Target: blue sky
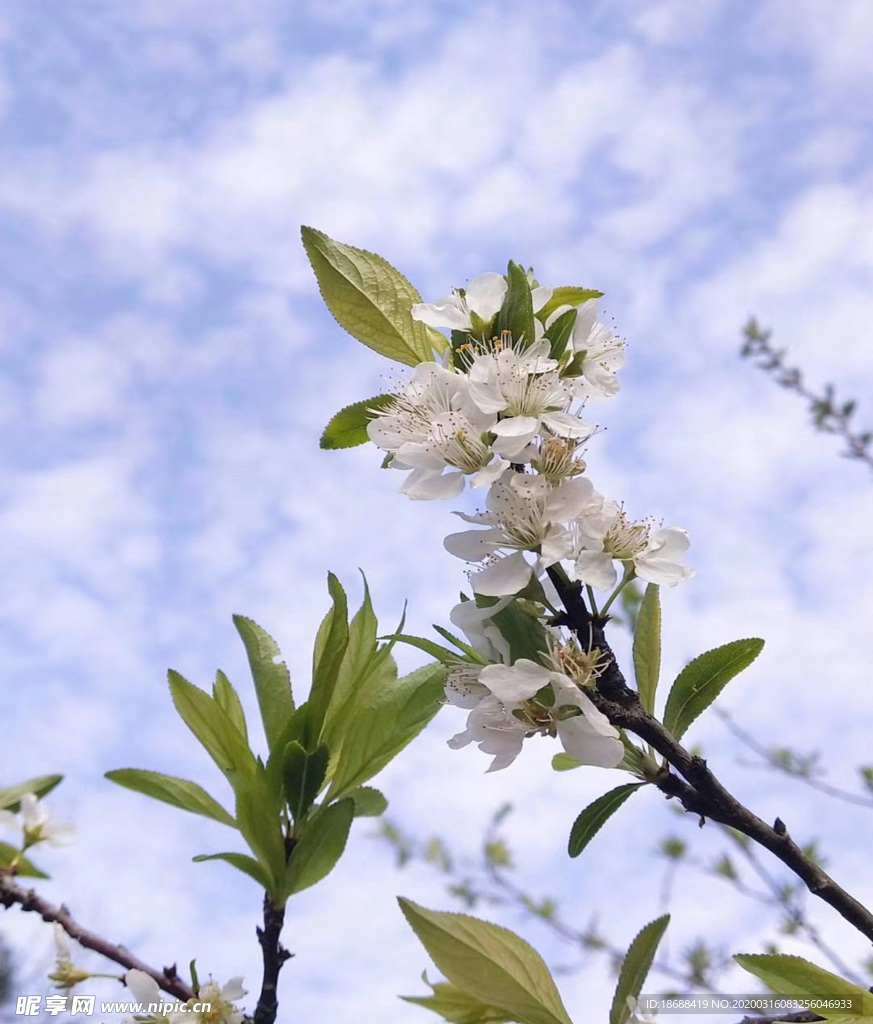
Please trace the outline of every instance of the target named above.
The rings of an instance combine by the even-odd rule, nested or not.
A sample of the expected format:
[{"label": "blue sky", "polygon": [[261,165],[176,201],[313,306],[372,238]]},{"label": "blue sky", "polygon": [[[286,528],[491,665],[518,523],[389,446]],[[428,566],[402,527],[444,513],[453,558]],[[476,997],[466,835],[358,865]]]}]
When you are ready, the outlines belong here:
[{"label": "blue sky", "polygon": [[[357,566],[367,572],[383,622],[394,623],[406,598],[416,630],[446,619],[464,569],[441,548],[453,505],[407,503],[373,449],[323,454],[316,438],[337,407],[380,390],[392,367],[342,334],[322,307],[298,240],[301,222],[385,255],[431,299],[512,257],[534,266],[543,283],[597,286],[630,351],[621,397],[595,411],[607,429],[590,448],[594,484],[629,508],[691,529],[697,578],[666,598],[665,674],[708,646],[751,634],[767,638],[765,655],[725,698],[725,705],[766,737],[825,750],[843,781],[868,754],[871,565],[869,473],[807,428],[802,407],[737,357],[740,325],[754,312],[816,383],[831,380],[873,418],[871,124],[873,13],[864,0],[686,0],[527,4],[153,0],[11,1],[0,14],[0,412],[6,440],[0,465],[3,578],[0,633],[5,669],[3,776],[10,781],[54,769],[69,776],[53,802],[80,827],[78,846],[51,855],[52,895],[153,962],[194,957],[220,979],[242,972],[256,985],[256,889],[218,865],[190,865],[190,857],[226,842],[219,828],[111,789],[101,773],[131,763],[216,783],[170,707],[164,676],[170,665],[204,686],[221,665],[244,691],[247,675],[229,615],[252,615],[280,640],[301,693],[330,568],[357,594]],[[581,805],[615,781],[601,770],[552,776],[544,745],[494,777],[475,748],[451,753],[443,741],[462,724],[449,710],[383,779],[394,817],[413,831],[441,830],[471,851],[491,810],[507,798],[526,808],[511,824],[523,878],[562,886],[581,921],[595,911],[620,943],[659,911],[651,850],[668,818],[657,797],[612,825],[586,866],[563,857],[566,830]],[[416,989],[426,957],[410,940],[392,895],[446,907],[438,882],[422,870],[398,876],[364,827],[334,877],[291,907],[284,995],[305,1019],[408,1021],[427,1017],[393,998]],[[736,765],[736,752],[715,720],[697,731],[738,790],[805,838],[821,831],[850,838],[831,852],[834,872],[873,900],[858,824],[837,808]],[[760,918],[708,884],[691,883],[676,902],[675,948],[717,919],[737,948],[753,949],[763,934]],[[604,1014],[610,983],[599,968],[561,983],[571,1015]],[[0,924],[36,970],[50,954],[38,924],[8,913]],[[845,949],[854,940],[825,913],[821,925]],[[618,906],[602,897],[619,879],[630,895]],[[547,935],[526,933],[549,953]]]}]

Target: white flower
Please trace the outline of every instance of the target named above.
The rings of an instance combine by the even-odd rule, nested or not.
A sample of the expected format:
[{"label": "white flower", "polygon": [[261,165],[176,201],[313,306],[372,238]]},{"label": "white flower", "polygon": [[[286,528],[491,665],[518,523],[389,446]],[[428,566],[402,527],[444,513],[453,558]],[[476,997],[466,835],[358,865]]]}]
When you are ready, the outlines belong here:
[{"label": "white flower", "polygon": [[72,840],[75,834],[75,828],[70,824],[54,821],[45,805],[32,793],[26,793],[20,799],[20,809],[17,814],[7,811],[0,811],[0,826],[23,831],[25,848],[47,841],[50,845],[61,845]]},{"label": "white flower", "polygon": [[412,471],[401,489],[411,498],[426,499],[456,496],[463,488],[465,474],[475,474],[473,486],[487,486],[509,467],[482,441],[482,435],[490,429],[497,417],[482,413],[468,397],[469,382],[463,374],[454,373],[434,362],[424,362],[416,366],[411,380],[404,390],[368,424],[368,436],[378,447],[392,455],[392,467]]},{"label": "white flower", "polygon": [[447,742],[452,749],[458,749],[474,741],[484,753],[496,755],[486,772],[501,770],[512,763],[521,751],[527,728],[523,723],[513,716],[510,710],[494,697],[486,696],[469,714],[465,731],[458,734]]},{"label": "white flower", "polygon": [[[508,766],[519,754],[525,737],[539,733],[557,735],[567,753],[580,763],[613,768],[623,759],[624,751],[618,732],[570,678],[523,657],[511,665],[488,665],[480,670],[476,679],[470,672],[462,706],[472,708],[465,731],[453,737],[448,744],[455,749],[476,741],[483,752],[496,755],[488,771],[496,771]],[[549,685],[552,690],[552,700],[540,703],[533,699]]]},{"label": "white flower", "polygon": [[496,273],[485,273],[472,280],[466,289],[455,289],[451,295],[433,304],[415,304],[411,310],[412,318],[434,327],[470,332],[478,328],[473,322],[474,315],[482,325],[489,326],[501,308],[508,286],[504,277]]},{"label": "white flower", "polygon": [[575,352],[584,352],[581,368],[583,376],[576,381],[574,395],[579,399],[611,397],[619,391],[619,381],[615,373],[625,364],[625,344],[616,338],[612,329],[596,321],[597,309],[597,299],[591,299],[579,306],[570,344]]},{"label": "white flower", "polygon": [[[444,545],[449,552],[467,561],[479,562],[489,558],[489,564],[473,577],[474,590],[480,594],[500,597],[518,593],[529,581],[533,572],[538,572],[571,554],[573,547],[573,535],[562,523],[577,517],[592,504],[598,506],[602,501],[587,478],[577,477],[553,487],[543,476],[512,474],[508,480],[500,480],[491,487],[487,501],[488,512],[477,515],[455,513],[468,522],[488,526],[487,530],[468,530],[446,536]],[[539,555],[535,569],[528,564],[522,551],[533,551]],[[516,554],[494,558],[503,549],[516,550]]]},{"label": "white flower", "polygon": [[[210,1003],[210,1010],[194,1015],[193,1020],[202,1024],[242,1024],[245,1018],[245,1013],[232,1004],[244,997],[246,992],[242,985],[242,976],[232,978],[222,987],[212,980],[201,986],[196,999],[189,1002],[189,1007],[194,1002]],[[192,1015],[179,1013],[178,1024],[191,1024]],[[177,1020],[172,1020],[171,1024],[177,1024]]]},{"label": "white flower", "polygon": [[561,379],[557,362],[549,357],[549,344],[542,340],[524,350],[519,343],[505,346],[498,342],[489,350],[475,354],[469,364],[470,398],[484,414],[500,414],[502,418],[489,429],[497,436],[491,447],[499,454],[515,460],[543,428],[560,437],[580,439],[590,436],[594,429],[566,411],[574,396],[569,384]]},{"label": "white flower", "polygon": [[56,952],[56,963],[54,971],[49,974],[49,979],[53,981],[58,989],[69,992],[75,985],[92,977],[90,973],[77,968],[73,962],[69,940],[66,932],[59,923],[54,922],[53,929]]},{"label": "white flower", "polygon": [[645,581],[661,585],[674,586],[693,576],[694,570],[679,563],[691,544],[687,532],[679,527],[662,528],[654,532],[650,521],[634,522],[629,520],[620,506],[612,502],[606,502],[600,510],[589,511],[577,520],[576,526],[579,546],[574,568],[576,579],[602,590],[612,588],[618,580],[614,560],[633,565],[636,576]]}]

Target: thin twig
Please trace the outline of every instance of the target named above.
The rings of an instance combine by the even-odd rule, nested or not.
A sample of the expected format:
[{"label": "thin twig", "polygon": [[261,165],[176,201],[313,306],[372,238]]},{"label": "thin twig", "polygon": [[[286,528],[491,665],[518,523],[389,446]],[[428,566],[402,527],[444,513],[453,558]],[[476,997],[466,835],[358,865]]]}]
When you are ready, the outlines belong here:
[{"label": "thin twig", "polygon": [[37,912],[45,922],[59,924],[67,934],[81,945],[98,953],[128,970],[135,969],[148,974],[162,990],[183,1002],[195,998],[195,992],[179,978],[175,965],[167,967],[160,971],[146,964],[133,955],[123,946],[114,944],[86,929],[75,920],[65,906],[55,906],[38,895],[35,891],[26,889],[19,885],[8,871],[0,870],[0,903],[8,909],[17,904],[23,912]]},{"label": "thin twig", "polygon": [[715,708],[715,713],[723,721],[730,732],[746,746],[757,754],[766,762],[768,767],[800,781],[825,794],[849,803],[869,809],[873,808],[873,799],[826,783],[803,771],[794,769],[780,760],[773,751],[763,746],[734,720],[726,710]]},{"label": "thin twig", "polygon": [[[771,827],[744,806],[718,781],[703,758],[691,754],[679,744],[662,724],[644,710],[635,691],[628,687],[604,633],[605,622],[590,615],[578,585],[569,583],[561,573],[550,567],[548,571],[566,610],[565,624],[574,631],[584,648],[599,648],[610,660],[590,697],[613,725],[623,728],[649,743],[666,761],[665,769],[650,781],[669,797],[677,798],[686,811],[698,815],[702,825],[707,818],[737,830],[770,851],[799,877],[813,894],[826,902],[866,937],[873,942],[873,914],[840,886],[793,841],[784,823],[778,817]],[[679,774],[670,773],[667,764]]]}]

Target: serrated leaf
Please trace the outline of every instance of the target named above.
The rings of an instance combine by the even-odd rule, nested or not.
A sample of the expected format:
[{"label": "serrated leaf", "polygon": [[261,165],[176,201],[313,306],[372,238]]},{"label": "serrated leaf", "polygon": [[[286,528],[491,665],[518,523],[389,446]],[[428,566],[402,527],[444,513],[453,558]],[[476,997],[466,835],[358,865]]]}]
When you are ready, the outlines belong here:
[{"label": "serrated leaf", "polygon": [[294,709],[290,675],[285,662],[280,660],[281,652],[277,643],[269,633],[251,619],[241,615],[233,615],[233,622],[244,644],[252,675],[268,747],[272,749]]},{"label": "serrated leaf", "polygon": [[229,717],[210,696],[171,669],[168,675],[173,704],[184,722],[235,788],[247,777],[251,777],[256,769],[256,761],[245,741]]},{"label": "serrated leaf", "polygon": [[535,343],[535,329],[531,290],[525,270],[513,261],[509,261],[507,275],[508,289],[495,324],[495,331],[498,335],[503,331],[508,331],[512,334],[513,342],[517,345],[523,344],[526,349]]},{"label": "serrated leaf", "polygon": [[585,808],[577,817],[571,829],[568,847],[569,857],[574,858],[578,856],[605,823],[635,791],[646,783],[630,783],[618,787],[602,795]]},{"label": "serrated leaf", "polygon": [[643,708],[650,714],[654,714],[655,698],[660,673],[661,651],[661,611],[658,585],[649,583],[646,588],[638,613],[633,643],[633,661],[637,688]]},{"label": "serrated leaf", "polygon": [[393,634],[384,638],[385,639],[406,644],[422,651],[443,664],[450,665],[458,664],[463,659],[459,653],[450,650],[428,639],[404,634]]},{"label": "serrated leaf", "polygon": [[388,802],[384,795],[377,788],[365,786],[352,791],[347,795],[354,803],[354,817],[379,817],[387,810]]},{"label": "serrated leaf", "polygon": [[346,594],[337,577],[332,573],[328,573],[328,588],[333,604],[321,625],[316,640],[313,663],[313,681],[308,701],[311,726],[314,736],[320,737],[349,641],[348,607]]},{"label": "serrated leaf", "polygon": [[565,305],[576,307],[591,299],[602,297],[603,293],[597,290],[570,286],[562,286],[553,289],[551,297],[538,312],[538,316],[544,321],[561,306]]},{"label": "serrated leaf", "polygon": [[15,862],[17,875],[24,877],[46,879],[50,877],[40,869],[28,858],[20,853],[19,849],[5,842],[0,842],[0,868],[8,868]]},{"label": "serrated leaf", "polygon": [[262,865],[257,861],[247,855],[231,852],[225,852],[207,855],[198,855],[192,858],[193,862],[222,861],[228,863],[257,882],[263,888],[268,890],[272,887],[270,880]]},{"label": "serrated leaf", "polygon": [[180,809],[206,817],[235,828],[236,823],[233,817],[204,789],[195,782],[153,771],[129,768],[115,770],[104,773],[107,779],[123,787],[171,805]]},{"label": "serrated leaf", "polygon": [[628,998],[636,1000],[649,973],[657,948],[670,920],[669,913],[653,921],[644,927],[633,940],[622,963],[610,1012],[609,1024],[627,1024],[631,1014]]},{"label": "serrated leaf", "polygon": [[393,687],[376,695],[373,704],[361,708],[356,716],[347,723],[347,731],[333,775],[329,796],[333,799],[351,792],[376,775],[421,731],[441,707],[447,669],[438,664],[425,666],[396,681]]},{"label": "serrated leaf", "polygon": [[44,775],[46,776],[35,777],[14,786],[0,789],[0,809],[9,810],[13,813],[17,813],[20,808],[20,798],[26,794],[31,793],[40,799],[46,795],[62,781],[64,775],[56,774]]},{"label": "serrated leaf", "polygon": [[297,740],[286,745],[283,766],[283,776],[285,797],[295,823],[302,821],[318,794],[326,775],[329,757],[329,750],[326,744],[320,744],[314,752],[306,751]]},{"label": "serrated leaf", "polygon": [[680,673],[674,682],[668,697],[663,720],[666,727],[678,741],[694,721],[718,696],[728,682],[753,662],[764,646],[763,639],[751,638],[734,641],[704,653],[688,664]]},{"label": "serrated leaf", "polygon": [[388,648],[377,643],[378,622],[373,609],[366,577],[363,577],[364,591],[361,606],[349,622],[347,642],[338,671],[322,731],[323,736],[333,752],[337,752],[342,741],[344,723],[355,715],[357,706],[366,699],[372,688],[379,685],[384,673],[392,680],[396,675]]},{"label": "serrated leaf", "polygon": [[322,880],[334,867],[344,851],[354,814],[354,802],[347,798],[322,809],[308,822],[294,848],[286,870],[284,892],[286,896],[302,891]]},{"label": "serrated leaf", "polygon": [[484,1003],[456,986],[446,982],[431,984],[425,974],[424,981],[431,986],[433,995],[420,997],[404,996],[400,997],[405,1001],[431,1010],[452,1024],[512,1024],[513,1019],[502,1009]]},{"label": "serrated leaf", "polygon": [[395,399],[392,394],[382,394],[346,406],[333,416],[325,428],[320,439],[320,447],[325,450],[345,449],[361,445],[368,441],[367,424],[377,416],[375,410],[387,408]]},{"label": "serrated leaf", "polygon": [[778,954],[737,954],[733,959],[743,968],[764,982],[772,991],[796,997],[843,997],[854,1000],[853,1013],[862,1012],[864,1017],[848,1016],[846,1009],[829,1011],[815,1006],[815,1013],[827,1020],[833,1021],[845,1019],[857,1022],[873,1019],[873,995],[864,989],[800,957]]},{"label": "serrated leaf", "polygon": [[509,930],[465,915],[432,911],[400,897],[399,902],[404,915],[436,965],[451,983],[481,1002],[505,1011],[511,1020],[527,1024],[572,1024],[546,964],[533,948]]},{"label": "serrated leaf", "polygon": [[213,688],[213,697],[217,703],[228,716],[241,734],[248,744],[248,731],[244,711],[238,694],[223,671],[218,670]]},{"label": "serrated leaf", "polygon": [[421,301],[421,296],[405,277],[383,258],[373,253],[335,241],[322,232],[304,226],[301,230],[303,244],[316,276],[322,297],[338,323],[356,339],[383,355],[410,366],[433,359],[433,350],[445,351],[447,341],[439,332],[411,318],[411,307]]}]

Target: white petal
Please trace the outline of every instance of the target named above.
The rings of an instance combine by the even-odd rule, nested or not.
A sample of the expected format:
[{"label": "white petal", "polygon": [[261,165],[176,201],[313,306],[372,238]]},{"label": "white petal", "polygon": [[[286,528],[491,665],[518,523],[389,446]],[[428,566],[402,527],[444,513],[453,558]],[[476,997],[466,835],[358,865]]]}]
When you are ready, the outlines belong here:
[{"label": "white petal", "polygon": [[502,703],[510,705],[518,704],[532,697],[550,681],[550,675],[547,669],[527,659],[519,659],[513,666],[491,665],[484,667],[479,675],[479,681],[491,691]]},{"label": "white petal", "polygon": [[502,275],[488,272],[480,275],[473,279],[465,290],[465,297],[468,308],[473,311],[483,320],[490,321],[500,311],[508,286],[506,281]]},{"label": "white petal", "polygon": [[552,526],[540,546],[540,564],[544,569],[570,556],[573,549],[573,537],[567,529],[561,526]]},{"label": "white petal", "polygon": [[610,589],[616,584],[617,574],[612,559],[606,552],[582,550],[577,557],[575,564],[575,574],[578,581],[588,584],[600,590]]},{"label": "white petal", "polygon": [[575,351],[586,350],[590,348],[589,338],[594,328],[597,315],[598,299],[590,299],[578,307],[577,317],[572,334],[572,346]]},{"label": "white petal", "polygon": [[447,328],[455,330],[469,331],[472,325],[468,313],[461,300],[457,296],[452,296],[432,304],[419,304],[413,305],[410,312],[413,319],[419,321],[436,328]]},{"label": "white petal", "polygon": [[501,558],[487,566],[473,577],[472,581],[475,592],[484,596],[504,597],[516,594],[526,586],[531,576],[531,568],[520,551],[515,554]]},{"label": "white petal", "polygon": [[247,993],[242,984],[243,980],[243,976],[237,976],[230,979],[221,990],[224,998],[230,1002],[235,1002],[243,998]]},{"label": "white petal", "polygon": [[444,547],[450,553],[466,561],[480,561],[494,552],[504,538],[502,531],[495,529],[487,530],[471,530],[450,534],[444,540]]},{"label": "white petal", "polygon": [[561,437],[580,438],[590,437],[594,430],[593,426],[584,422],[576,416],[563,412],[547,412],[542,415],[542,421],[552,432]]},{"label": "white petal", "polygon": [[595,492],[590,479],[581,476],[573,479],[563,481],[548,497],[545,509],[550,521],[564,522],[577,518],[588,507],[593,504],[599,506],[602,502],[602,497]]},{"label": "white petal", "polygon": [[553,289],[541,286],[531,290],[531,295],[534,313],[539,312],[548,302],[552,298]]},{"label": "white petal", "polygon": [[397,449],[396,458],[403,464],[412,468],[442,471],[446,464],[435,447],[413,442],[406,442]]},{"label": "white petal", "polygon": [[156,981],[149,975],[139,969],[131,969],[125,974],[124,979],[126,986],[138,1002],[147,1004],[162,1001],[161,990]]},{"label": "white petal", "polygon": [[441,475],[439,471],[426,469],[415,469],[409,475],[401,488],[401,492],[406,494],[411,500],[430,500],[456,497],[464,489],[464,474],[459,471],[453,471]]},{"label": "white petal", "polygon": [[583,715],[557,722],[557,732],[566,752],[572,757],[583,764],[595,765],[606,768],[615,768],[624,757],[624,747],[619,739],[603,735],[592,728],[591,724],[587,722],[586,717]]},{"label": "white petal", "polygon": [[470,383],[469,394],[470,399],[483,414],[495,414],[507,408],[507,401],[497,387],[490,383],[474,382]]},{"label": "white petal", "polygon": [[509,461],[497,456],[486,466],[480,470],[472,477],[471,486],[476,489],[488,486],[500,479],[510,466]]}]

